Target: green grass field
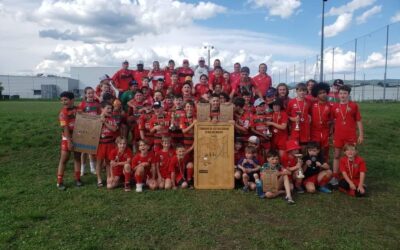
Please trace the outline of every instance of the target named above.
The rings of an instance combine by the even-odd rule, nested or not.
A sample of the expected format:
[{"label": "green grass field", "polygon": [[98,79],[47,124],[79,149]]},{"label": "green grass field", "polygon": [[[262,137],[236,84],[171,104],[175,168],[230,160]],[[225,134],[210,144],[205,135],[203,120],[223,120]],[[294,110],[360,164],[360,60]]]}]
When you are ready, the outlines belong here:
[{"label": "green grass field", "polygon": [[368,168],[367,181],[370,196],[360,199],[352,198],[338,192],[331,194],[295,195],[296,205],[288,206],[281,197],[274,200],[259,200],[254,193],[245,194],[238,190],[224,191],[208,191],[190,190],[145,192],[141,194],[125,193],[122,189],[110,191],[96,188],[96,178],[91,175],[84,176],[85,187],[73,188],[73,169],[70,162],[65,177],[67,191],[61,192],[56,189],[56,172],[59,156],[60,130],[58,126],[57,115],[60,105],[56,102],[0,102],[0,249],[111,249],[154,248],[170,249],[241,248],[259,249],[280,248],[299,249],[398,249],[400,240],[400,167],[400,104],[361,104],[366,137],[365,144],[360,149],[360,154],[366,159]]}]

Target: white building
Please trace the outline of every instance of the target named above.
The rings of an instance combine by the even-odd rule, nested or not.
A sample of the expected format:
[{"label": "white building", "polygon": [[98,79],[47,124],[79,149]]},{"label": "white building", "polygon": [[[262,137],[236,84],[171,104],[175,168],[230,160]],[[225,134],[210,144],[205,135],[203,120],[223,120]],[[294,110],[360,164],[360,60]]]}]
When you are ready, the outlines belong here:
[{"label": "white building", "polygon": [[59,94],[64,91],[70,91],[79,94],[79,81],[71,78],[54,76],[26,76],[4,75],[0,75],[0,81],[4,89],[2,93],[3,96],[11,98],[30,98],[37,99],[41,98],[50,99],[58,98]]}]

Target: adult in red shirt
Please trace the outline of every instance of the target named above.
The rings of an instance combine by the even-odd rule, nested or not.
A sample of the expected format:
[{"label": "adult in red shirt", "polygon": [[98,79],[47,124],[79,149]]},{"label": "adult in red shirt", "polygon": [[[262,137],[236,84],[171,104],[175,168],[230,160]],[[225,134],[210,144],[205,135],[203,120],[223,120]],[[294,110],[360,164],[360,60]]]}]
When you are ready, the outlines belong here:
[{"label": "adult in red shirt", "polygon": [[134,70],[133,73],[134,78],[138,83],[140,89],[142,86],[142,82],[144,77],[148,77],[149,71],[144,69],[144,62],[141,60],[139,60],[137,64],[137,70]]},{"label": "adult in red shirt", "polygon": [[272,86],[272,81],[270,76],[266,73],[267,71],[267,66],[265,63],[261,63],[259,66],[259,74],[258,74],[252,78],[256,87],[256,93],[259,97],[263,97],[268,89]]},{"label": "adult in red shirt", "polygon": [[194,73],[194,71],[189,67],[189,63],[188,59],[184,59],[181,67],[177,70],[178,74],[179,81],[182,85],[184,83],[187,76],[193,77]]},{"label": "adult in red shirt", "polygon": [[149,86],[154,89],[154,87],[159,79],[161,79],[165,81],[165,74],[164,70],[160,69],[160,65],[158,61],[154,61],[153,64],[153,69],[150,70],[148,76],[151,80],[152,86]]},{"label": "adult in red shirt", "polygon": [[328,84],[324,83],[320,83],[313,85],[311,92],[313,97],[318,100],[312,104],[311,111],[311,141],[318,142],[320,145],[325,161],[328,161],[329,157],[329,138],[332,124],[331,119],[332,116],[331,111],[331,104],[327,100],[327,96],[329,93],[330,88]]},{"label": "adult in red shirt", "polygon": [[122,68],[115,73],[112,78],[112,80],[115,86],[118,90],[120,95],[129,89],[129,84],[133,79],[134,81],[134,75],[132,70],[128,69],[129,67],[129,62],[125,60],[122,64]]},{"label": "adult in red shirt", "polygon": [[240,74],[241,70],[241,66],[240,63],[236,62],[234,65],[234,70],[231,74],[230,72],[230,82],[233,83],[239,80],[240,78],[241,72]]},{"label": "adult in red shirt", "polygon": [[171,85],[172,81],[171,76],[172,78],[173,73],[176,73],[175,67],[175,63],[172,59],[168,61],[168,65],[164,70],[165,82],[165,86],[168,87]]}]

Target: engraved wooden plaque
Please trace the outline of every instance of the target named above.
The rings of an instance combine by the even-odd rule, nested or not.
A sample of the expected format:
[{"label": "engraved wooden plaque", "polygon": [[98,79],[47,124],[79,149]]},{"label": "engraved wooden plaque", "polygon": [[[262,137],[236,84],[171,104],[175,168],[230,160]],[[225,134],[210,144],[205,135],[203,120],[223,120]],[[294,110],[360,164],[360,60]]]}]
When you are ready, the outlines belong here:
[{"label": "engraved wooden plaque", "polygon": [[196,189],[234,189],[234,128],[232,124],[221,122],[216,123],[208,122],[199,122],[195,125],[194,168],[194,181]]}]

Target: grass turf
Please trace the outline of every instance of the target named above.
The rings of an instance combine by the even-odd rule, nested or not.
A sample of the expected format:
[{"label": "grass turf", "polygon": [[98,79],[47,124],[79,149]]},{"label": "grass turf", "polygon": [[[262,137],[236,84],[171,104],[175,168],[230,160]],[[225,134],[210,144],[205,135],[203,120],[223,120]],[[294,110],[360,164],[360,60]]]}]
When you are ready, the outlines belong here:
[{"label": "grass turf", "polygon": [[72,160],[68,166],[65,177],[67,191],[61,192],[55,188],[56,170],[59,158],[60,130],[58,126],[57,115],[60,105],[56,102],[11,102],[0,102],[0,249],[18,248],[97,249],[117,248],[121,249],[144,248],[175,248],[179,249],[196,248],[260,248],[319,249],[323,248],[354,249],[397,249],[400,241],[400,187],[398,166],[400,153],[399,138],[400,104],[380,104],[362,103],[361,108],[365,130],[365,144],[360,147],[360,154],[366,159],[368,168],[367,179],[369,197],[360,199],[352,198],[338,192],[331,194],[295,195],[296,205],[290,207],[280,198],[272,200],[259,200],[254,193],[245,194],[238,190],[222,191],[189,190],[145,192],[141,194],[126,193],[121,189],[110,191],[96,188],[96,178],[91,175],[84,176],[85,187],[73,188],[73,173]]}]

